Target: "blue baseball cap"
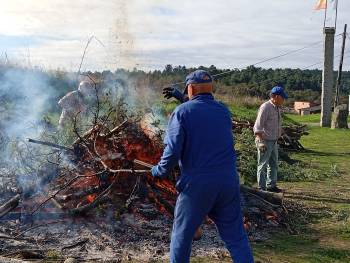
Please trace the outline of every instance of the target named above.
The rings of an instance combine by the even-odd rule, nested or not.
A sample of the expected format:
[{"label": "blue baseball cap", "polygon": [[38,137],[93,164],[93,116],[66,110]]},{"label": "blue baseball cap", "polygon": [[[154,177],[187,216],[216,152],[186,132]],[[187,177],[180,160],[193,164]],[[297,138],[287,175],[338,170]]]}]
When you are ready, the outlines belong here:
[{"label": "blue baseball cap", "polygon": [[212,77],[207,71],[203,70],[197,70],[188,74],[185,81],[186,85],[184,92],[184,94],[187,94],[188,92],[188,85],[191,84],[210,83],[214,80],[213,79]]},{"label": "blue baseball cap", "polygon": [[284,99],[288,99],[288,95],[284,92],[283,88],[279,86],[276,86],[272,88],[271,93],[271,94],[278,95],[282,96]]}]

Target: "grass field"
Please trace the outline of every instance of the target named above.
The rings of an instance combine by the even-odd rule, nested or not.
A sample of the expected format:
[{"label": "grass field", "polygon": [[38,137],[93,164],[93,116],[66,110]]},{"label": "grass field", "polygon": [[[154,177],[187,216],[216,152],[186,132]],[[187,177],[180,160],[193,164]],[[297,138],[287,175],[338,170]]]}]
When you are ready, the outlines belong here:
[{"label": "grass field", "polygon": [[[292,154],[293,158],[305,162],[309,162],[314,170],[319,172],[323,172],[329,169],[335,169],[336,173],[332,177],[317,181],[286,183],[280,183],[281,187],[286,189],[285,197],[289,200],[301,203],[310,212],[307,219],[308,223],[302,224],[298,226],[300,233],[296,235],[291,235],[284,233],[275,234],[273,238],[269,242],[253,245],[256,258],[264,262],[340,262],[350,262],[350,146],[350,130],[333,130],[326,128],[310,127],[310,135],[302,138],[301,142],[308,151],[301,153],[296,153]],[[298,120],[303,122],[303,118]]]},{"label": "grass field", "polygon": [[[297,122],[312,123],[319,123],[320,121],[320,114],[312,114],[303,116],[295,114],[286,114],[286,116],[293,120]],[[348,118],[348,123],[350,123],[350,114]]]}]

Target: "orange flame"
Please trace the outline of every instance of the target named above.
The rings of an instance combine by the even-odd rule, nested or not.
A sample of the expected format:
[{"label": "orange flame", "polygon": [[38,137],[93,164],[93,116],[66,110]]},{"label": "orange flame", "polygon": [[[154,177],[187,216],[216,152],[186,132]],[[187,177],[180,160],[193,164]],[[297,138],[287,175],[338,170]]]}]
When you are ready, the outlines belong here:
[{"label": "orange flame", "polygon": [[97,195],[96,194],[93,194],[89,195],[86,197],[88,202],[91,203],[95,200]]}]

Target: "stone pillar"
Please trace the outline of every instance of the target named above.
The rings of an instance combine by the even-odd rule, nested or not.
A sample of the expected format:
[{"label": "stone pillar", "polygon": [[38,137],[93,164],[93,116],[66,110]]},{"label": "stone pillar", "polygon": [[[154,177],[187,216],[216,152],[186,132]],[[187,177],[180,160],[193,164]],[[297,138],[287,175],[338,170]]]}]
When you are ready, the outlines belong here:
[{"label": "stone pillar", "polygon": [[348,108],[346,104],[342,104],[342,105],[337,106],[334,111],[334,114],[332,122],[332,129],[339,128],[348,129],[348,124],[347,120],[348,116]]},{"label": "stone pillar", "polygon": [[333,78],[334,56],[334,40],[335,28],[331,27],[332,28],[326,27],[324,30],[324,60],[322,81],[322,85],[321,108],[321,116],[320,127],[331,127],[332,117],[333,88]]}]

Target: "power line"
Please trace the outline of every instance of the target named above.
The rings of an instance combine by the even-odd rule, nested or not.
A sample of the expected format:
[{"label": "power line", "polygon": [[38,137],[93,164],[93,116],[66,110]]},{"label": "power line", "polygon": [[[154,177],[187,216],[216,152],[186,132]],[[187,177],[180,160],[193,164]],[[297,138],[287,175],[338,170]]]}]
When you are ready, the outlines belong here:
[{"label": "power line", "polygon": [[[271,79],[267,79],[265,80],[264,80],[258,83],[255,83],[259,86],[261,86],[261,85],[269,82],[273,82],[272,81]],[[314,64],[310,66],[310,67],[314,65],[316,65],[322,63],[322,61],[318,63],[316,63]],[[346,54],[350,54],[350,50],[349,52],[344,53]],[[344,56],[344,58],[346,57],[350,57],[350,55],[348,56]],[[340,55],[339,55],[335,57],[340,57]],[[300,69],[303,70],[307,68],[302,68],[304,69]]]},{"label": "power line", "polygon": [[[318,45],[324,41],[322,40],[321,40],[302,47],[297,49],[286,52],[279,55],[262,60],[250,65],[249,66],[254,66],[258,65],[283,57],[296,53],[311,47],[314,46]],[[247,68],[248,66],[240,68],[237,68],[233,70],[226,71],[218,74],[212,75],[213,78],[217,78],[226,75],[228,75],[237,71],[238,70],[242,70]],[[167,86],[176,85],[185,84],[185,81],[176,83],[174,83]],[[337,35],[334,37],[338,37],[342,35],[342,33]]]},{"label": "power line", "polygon": [[[323,61],[319,61],[319,62],[312,64],[301,69],[302,70],[307,69],[313,66],[323,63]],[[342,55],[338,55],[333,58],[337,58],[341,56]],[[344,54],[350,54],[350,50],[349,52],[345,52]]]},{"label": "power line", "polygon": [[[290,52],[283,53],[279,55],[269,58],[259,61],[249,66],[254,66],[267,62],[283,57],[291,54],[299,52],[312,46],[318,45],[319,44],[324,41],[320,41],[316,42],[298,49],[289,51]],[[217,77],[225,74],[229,74],[231,72],[229,71],[227,72],[225,72],[214,75],[213,77]],[[232,72],[236,71],[234,70],[230,71]]]}]

